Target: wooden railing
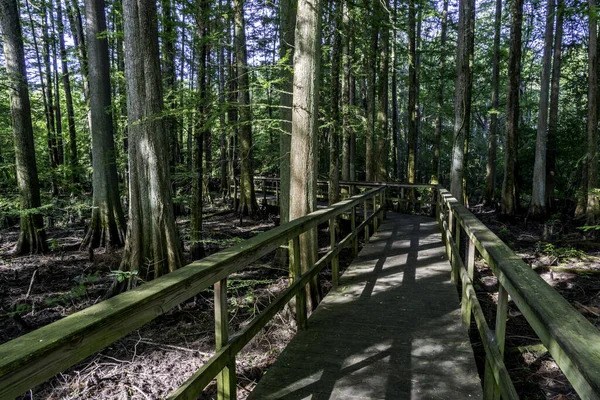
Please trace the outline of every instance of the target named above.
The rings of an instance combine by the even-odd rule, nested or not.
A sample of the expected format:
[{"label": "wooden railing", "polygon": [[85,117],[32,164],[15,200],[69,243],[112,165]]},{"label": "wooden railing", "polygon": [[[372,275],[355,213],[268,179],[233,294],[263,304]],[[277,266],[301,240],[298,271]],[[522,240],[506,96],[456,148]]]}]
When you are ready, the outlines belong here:
[{"label": "wooden railing", "polygon": [[[484,381],[484,398],[495,399],[500,395],[505,399],[518,399],[517,394],[503,361],[509,295],[582,399],[600,399],[600,332],[526,264],[504,243],[446,190],[438,187],[438,221],[442,230],[447,253],[452,266],[452,276],[455,283],[461,282],[463,320],[469,326],[473,315],[486,352],[486,363]],[[499,287],[495,327],[494,332],[488,326],[473,286],[473,278],[475,259],[475,248],[487,263],[497,278]],[[466,235],[465,260],[460,255],[461,231]]]},{"label": "wooden railing", "polygon": [[[383,186],[387,186],[388,203],[399,211],[408,211],[433,215],[433,207],[435,203],[434,197],[435,193],[435,185],[427,184],[411,184],[345,181],[340,181],[339,184],[342,199],[346,198],[366,190]],[[276,177],[270,177],[256,176],[254,179],[255,187],[257,191],[258,201],[266,202],[269,195],[275,196],[275,204],[279,204],[280,188],[280,178]],[[328,194],[328,181],[324,180],[317,180],[317,198],[321,200],[327,200]]]},{"label": "wooden railing", "polygon": [[[280,226],[234,246],[195,262],[132,290],[78,312],[0,346],[0,399],[14,398],[107,346],[193,296],[214,285],[216,353],[189,379],[168,398],[175,399],[194,399],[217,376],[218,398],[235,399],[235,356],[294,296],[299,328],[306,328],[306,293],[304,288],[328,263],[332,265],[333,284],[337,285],[339,276],[338,257],[343,248],[351,246],[355,256],[358,251],[358,235],[364,229],[368,240],[368,227],[372,222],[376,230],[379,219],[383,217],[386,187],[381,186]],[[228,337],[227,296],[227,277],[286,243],[294,256],[292,266],[296,280],[248,325],[232,337]],[[335,236],[335,229],[331,229],[331,246],[329,252],[309,268],[300,268],[300,246],[299,235],[328,221],[331,227],[341,215],[350,212],[351,233],[338,241]],[[364,211],[364,220],[357,226],[357,209],[360,205]]]}]

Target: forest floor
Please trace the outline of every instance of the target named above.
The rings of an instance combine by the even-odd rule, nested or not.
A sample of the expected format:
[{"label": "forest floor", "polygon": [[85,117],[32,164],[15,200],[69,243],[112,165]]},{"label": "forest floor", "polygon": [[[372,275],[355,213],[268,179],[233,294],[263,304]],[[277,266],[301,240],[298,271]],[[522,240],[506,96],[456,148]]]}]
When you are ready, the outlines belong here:
[{"label": "forest floor", "polygon": [[[208,289],[103,350],[23,395],[21,399],[152,399],[165,397],[178,387],[214,353],[213,293]],[[99,302],[114,279],[111,273],[119,268],[121,252],[109,253],[97,248],[92,261],[88,252],[78,250],[85,227],[77,223],[48,229],[51,252],[45,255],[15,257],[10,254],[19,233],[16,227],[0,231],[0,344]],[[600,327],[600,244],[575,228],[572,221],[557,218],[550,224],[528,224],[522,219],[510,224],[501,223],[491,211],[479,210],[476,215],[529,264],[553,287],[596,326]],[[507,366],[522,399],[577,399],[575,392],[515,306],[510,303],[506,345]],[[274,266],[272,253],[233,276],[228,282],[231,331],[237,331],[287,287],[287,266]],[[271,365],[295,333],[293,318],[285,312],[277,316],[244,350],[237,359],[238,398],[244,399],[267,367]],[[213,253],[275,226],[276,217],[265,212],[261,218],[240,220],[234,213],[224,211],[224,206],[212,206],[205,210],[204,236],[207,253]],[[490,326],[494,326],[497,281],[483,261],[476,262],[478,273],[476,288]],[[324,228],[319,235],[320,251],[326,252],[330,235]],[[323,270],[321,278],[323,292],[330,290],[330,270]],[[189,219],[182,217],[177,220],[184,239],[189,231]],[[342,270],[352,261],[349,253],[341,253],[340,266]],[[215,386],[213,382],[200,398],[215,398]],[[481,365],[483,350],[476,341],[474,347]],[[183,240],[187,257],[189,243]]]},{"label": "forest floor", "polygon": [[[206,290],[99,352],[24,394],[20,399],[156,399],[168,396],[209,359],[215,352],[213,290]],[[18,231],[16,227],[0,231],[0,344],[99,302],[113,281],[112,271],[118,270],[122,251],[109,254],[98,248],[91,262],[88,252],[79,250],[85,226],[76,224],[46,230],[52,251],[44,255],[15,257],[10,253],[17,240]],[[288,270],[286,266],[273,266],[274,254],[270,254],[230,277],[228,282],[230,330],[236,333],[288,286]],[[295,333],[295,326],[291,312],[281,312],[246,347],[237,359],[238,399],[244,399],[268,366],[272,364]],[[242,225],[236,214],[209,206],[205,211],[204,234],[206,252],[210,254],[274,227],[274,216],[266,213],[255,219],[244,218]],[[330,290],[331,270],[324,269],[320,278],[323,292]],[[319,235],[320,252],[328,251],[329,234],[324,228]],[[189,237],[189,219],[182,217],[177,220],[184,238]],[[202,399],[215,399],[216,386],[214,382],[203,392]],[[348,251],[340,254],[340,269],[347,267],[352,259]],[[189,257],[189,243],[184,239],[184,252]]]},{"label": "forest floor", "polygon": [[[593,324],[600,329],[600,244],[597,239],[576,228],[574,222],[564,216],[556,215],[549,222],[543,223],[528,222],[525,215],[508,223],[501,222],[493,211],[476,210],[477,217],[493,231],[545,280],[589,320]],[[509,302],[505,350],[506,364],[516,389],[522,399],[541,399],[568,400],[580,398],[518,309],[514,303]],[[483,260],[476,260],[477,277],[475,286],[490,327],[495,325],[498,283],[496,278]],[[479,359],[478,361],[481,367],[484,361]],[[473,326],[472,331],[478,330]]]}]

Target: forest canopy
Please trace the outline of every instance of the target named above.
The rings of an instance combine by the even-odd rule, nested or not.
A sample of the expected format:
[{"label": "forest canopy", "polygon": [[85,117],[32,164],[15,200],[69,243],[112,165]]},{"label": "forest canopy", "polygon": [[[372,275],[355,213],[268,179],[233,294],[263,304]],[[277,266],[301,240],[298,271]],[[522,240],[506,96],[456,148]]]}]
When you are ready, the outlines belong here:
[{"label": "forest canopy", "polygon": [[[308,191],[316,178],[329,180],[329,201],[339,199],[339,181],[441,183],[465,204],[485,204],[510,217],[521,211],[541,220],[559,211],[580,218],[581,224],[596,226],[600,209],[597,194],[598,23],[595,0],[480,0],[406,0],[320,1],[314,27],[301,18],[304,5],[292,0],[162,0],[155,2],[119,0],[2,0],[2,42],[0,78],[0,224],[4,227],[20,225],[19,253],[47,251],[44,227],[77,219],[89,224],[82,247],[125,248],[122,269],[152,264],[155,277],[182,265],[181,238],[174,221],[179,214],[191,214],[193,243],[201,242],[202,204],[216,195],[231,199],[240,214],[254,214],[258,211],[253,176],[281,176],[281,222],[312,210],[293,211],[298,205],[288,203],[294,152],[294,118],[316,118],[308,126],[313,158],[301,168],[311,171],[303,189]],[[301,58],[295,51],[305,41],[315,41],[311,85],[298,89],[293,84]],[[304,106],[315,108],[309,115],[295,116],[295,111]],[[194,259],[203,256],[201,245],[191,245]],[[239,191],[234,195],[234,179],[239,179]]]}]

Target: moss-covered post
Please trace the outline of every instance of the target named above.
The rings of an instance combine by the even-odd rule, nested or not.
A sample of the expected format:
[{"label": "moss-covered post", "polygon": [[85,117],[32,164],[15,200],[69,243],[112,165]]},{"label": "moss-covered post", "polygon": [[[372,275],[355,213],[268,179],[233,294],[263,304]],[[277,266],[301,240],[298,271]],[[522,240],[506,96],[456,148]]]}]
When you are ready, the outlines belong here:
[{"label": "moss-covered post", "polygon": [[375,194],[373,197],[373,212],[374,216],[373,223],[373,231],[374,233],[377,231],[378,227],[378,216],[377,212],[378,210],[378,206],[377,202],[378,194]]},{"label": "moss-covered post", "polygon": [[[363,205],[363,209],[364,221],[366,221],[368,217],[368,205],[367,200],[364,200]],[[368,243],[369,241],[369,225],[367,224],[365,224],[364,231],[364,237],[365,243]]]},{"label": "moss-covered post", "polygon": [[[331,269],[332,267],[332,283],[334,287],[337,287],[339,283],[339,255],[335,255],[332,260]],[[330,240],[330,251],[334,250],[336,246],[336,236],[335,232],[336,220],[337,219],[333,218],[329,220]]]},{"label": "moss-covered post", "polygon": [[[461,312],[464,326],[469,329],[471,322],[471,305],[467,295],[467,284],[466,280],[463,280],[462,285],[462,307]],[[468,275],[471,280],[473,279],[474,268],[475,252],[475,244],[473,240],[469,238],[467,249],[466,260],[466,264]]]},{"label": "moss-covered post", "polygon": [[[352,232],[354,232],[356,228],[356,215],[357,207],[353,205],[351,215],[351,228]],[[353,258],[357,257],[358,253],[358,235],[356,235],[353,240],[352,246],[353,250]]]},{"label": "moss-covered post", "polygon": [[[216,350],[219,351],[222,347],[226,345],[229,339],[228,326],[227,293],[227,279],[224,279],[214,284],[214,297],[215,329],[215,336]],[[217,377],[217,398],[220,400],[236,400],[236,394],[235,357],[230,362]]]},{"label": "moss-covered post", "polygon": [[[296,295],[296,318],[298,329],[306,329],[307,325],[307,315],[306,292],[305,290],[300,290]],[[290,242],[291,248],[291,269],[293,274],[292,277],[295,280],[300,279],[302,273],[301,268],[300,245],[300,239],[298,235]]]}]

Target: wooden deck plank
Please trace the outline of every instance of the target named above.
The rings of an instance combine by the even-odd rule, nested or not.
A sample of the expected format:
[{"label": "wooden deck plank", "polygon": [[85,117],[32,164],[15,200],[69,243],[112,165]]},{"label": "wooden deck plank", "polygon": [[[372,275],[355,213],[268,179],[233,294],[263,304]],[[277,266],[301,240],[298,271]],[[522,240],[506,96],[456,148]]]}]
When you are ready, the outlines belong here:
[{"label": "wooden deck plank", "polygon": [[467,333],[461,324],[460,309],[456,290],[450,281],[450,270],[436,222],[432,218],[394,214],[390,212],[387,219],[341,278],[339,287],[327,296],[308,320],[308,329],[297,334],[275,363],[262,378],[250,396],[249,400],[276,399],[389,399],[482,399],[481,387]]}]

